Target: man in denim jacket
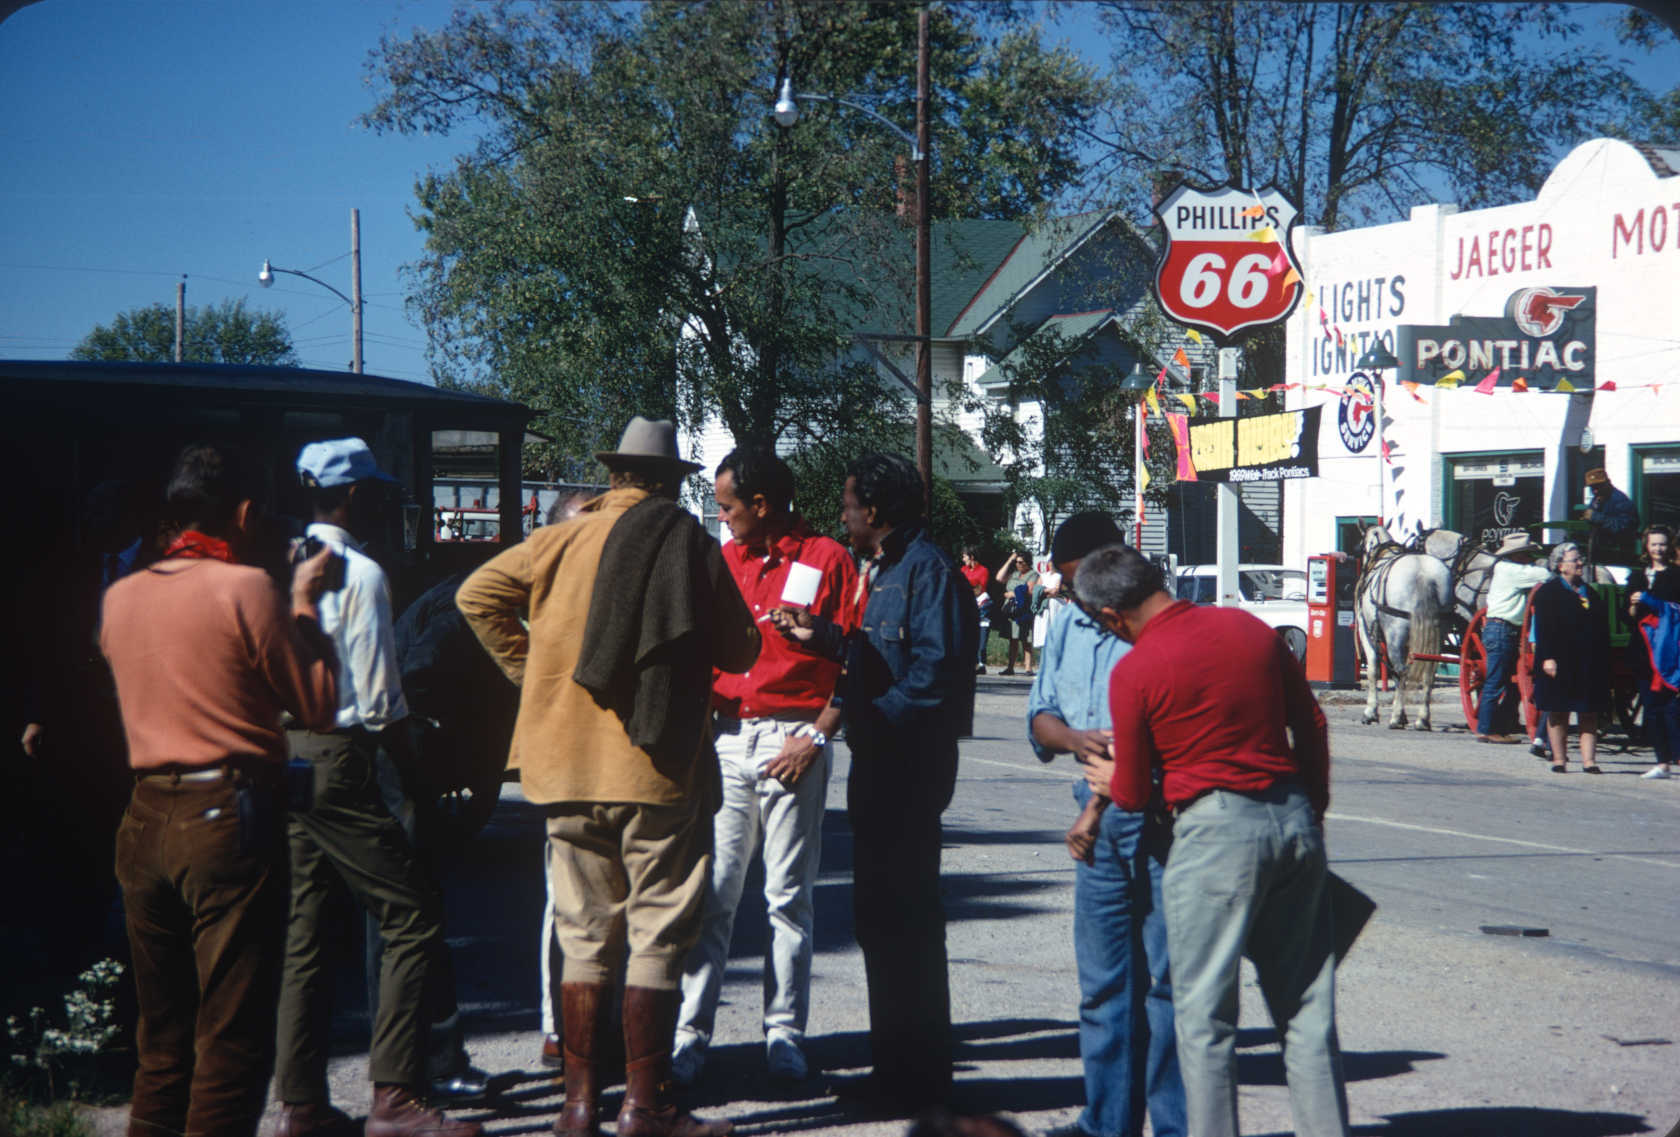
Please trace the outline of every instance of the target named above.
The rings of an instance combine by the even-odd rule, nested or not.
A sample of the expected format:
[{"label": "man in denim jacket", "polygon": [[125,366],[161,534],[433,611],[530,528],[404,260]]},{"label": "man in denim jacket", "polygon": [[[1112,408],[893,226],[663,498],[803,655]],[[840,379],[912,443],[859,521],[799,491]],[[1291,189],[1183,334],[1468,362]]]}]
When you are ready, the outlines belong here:
[{"label": "man in denim jacket", "polygon": [[773,615],[778,628],[800,640],[816,635],[820,649],[847,661],[839,693],[852,758],[847,797],[854,852],[854,925],[867,970],[874,1076],[861,1096],[876,1113],[903,1117],[949,1099],[952,1070],[945,920],[939,894],[942,813],[954,791],[959,736],[968,730],[973,711],[973,671],[979,628],[972,593],[949,556],[930,541],[922,515],[922,484],[914,466],[898,455],[865,454],[848,465],[841,516],[854,551],[867,558],[859,579],[868,601],[858,630],[849,636],[803,612],[780,608]]}]

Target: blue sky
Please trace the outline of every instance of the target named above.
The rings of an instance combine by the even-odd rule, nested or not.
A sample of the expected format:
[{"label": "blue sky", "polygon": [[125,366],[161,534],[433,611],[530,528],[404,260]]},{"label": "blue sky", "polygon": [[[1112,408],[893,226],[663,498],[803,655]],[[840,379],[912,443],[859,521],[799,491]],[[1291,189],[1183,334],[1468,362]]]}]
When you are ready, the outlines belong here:
[{"label": "blue sky", "polygon": [[[251,307],[282,310],[305,365],[338,370],[350,360],[350,318],[347,304],[307,281],[282,276],[266,291],[255,280],[262,261],[310,272],[349,293],[349,210],[360,208],[367,371],[425,382],[424,332],[404,311],[401,266],[419,259],[422,241],[410,218],[415,180],[426,168],[445,169],[471,139],[378,136],[354,124],[373,98],[363,79],[365,60],[381,36],[445,24],[449,0],[39,0],[0,24],[0,358],[62,358],[87,331],[124,310],[156,302],[173,304],[176,283],[185,272],[189,306],[243,297]],[[1680,53],[1635,58],[1641,79],[1667,87],[1680,75]],[[1101,48],[1087,12],[1075,5],[1063,10],[1068,34],[1083,49]],[[1603,24],[1618,8],[1608,5],[1587,13],[1588,24]]]}]

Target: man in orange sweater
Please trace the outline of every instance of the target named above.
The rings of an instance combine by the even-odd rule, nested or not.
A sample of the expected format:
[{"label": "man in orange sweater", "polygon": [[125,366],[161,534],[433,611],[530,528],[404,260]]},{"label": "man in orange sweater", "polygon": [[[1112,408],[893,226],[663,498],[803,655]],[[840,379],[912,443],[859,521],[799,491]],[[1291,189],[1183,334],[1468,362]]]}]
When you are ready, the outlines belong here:
[{"label": "man in orange sweater", "polygon": [[168,509],[182,528],[160,562],[116,582],[104,596],[100,643],[114,675],[135,783],[117,838],[116,871],[122,888],[138,998],[137,1067],[128,1132],[136,1137],[164,1134],[255,1134],[273,1065],[277,987],[288,907],[283,802],[285,743],[279,725],[282,710],[315,727],[330,726],[337,704],[335,654],[318,621],[326,552],[297,566],[288,601],[264,570],[250,564],[264,531],[263,514],[233,454],[198,444],[181,452],[167,492]]}]

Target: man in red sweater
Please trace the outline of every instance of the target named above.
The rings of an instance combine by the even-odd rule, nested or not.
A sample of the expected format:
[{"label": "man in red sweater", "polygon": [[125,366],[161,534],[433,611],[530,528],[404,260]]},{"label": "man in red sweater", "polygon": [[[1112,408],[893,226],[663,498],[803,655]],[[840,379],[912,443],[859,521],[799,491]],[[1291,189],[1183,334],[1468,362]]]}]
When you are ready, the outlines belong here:
[{"label": "man in red sweater", "polygon": [[160,561],[113,584],[104,596],[100,641],[114,676],[135,782],[116,840],[116,871],[123,893],[139,1013],[129,1134],[255,1135],[274,1061],[277,994],[287,915],[287,858],[282,790],[286,757],[281,711],[316,729],[330,727],[338,704],[335,649],[320,627],[318,610],[329,554],[324,551],[297,567],[288,599],[264,570],[252,564],[265,525],[252,488],[261,480],[242,475],[234,457],[205,444],[183,450],[168,488],[168,513],[181,528]]},{"label": "man in red sweater", "polygon": [[1087,556],[1076,575],[1075,590],[1085,609],[1133,648],[1112,671],[1113,761],[1088,765],[1087,781],[1125,810],[1142,810],[1152,801],[1156,770],[1165,805],[1177,819],[1163,886],[1179,1059],[1187,1100],[1188,1129],[1199,1137],[1234,1137],[1238,1133],[1234,1065],[1241,958],[1251,958],[1283,1048],[1296,1132],[1304,1137],[1347,1137],[1347,1110],[1334,1011],[1334,959],[1322,819],[1329,802],[1327,725],[1299,665],[1274,631],[1246,612],[1176,601],[1165,591],[1161,571],[1131,547],[1113,546]]}]

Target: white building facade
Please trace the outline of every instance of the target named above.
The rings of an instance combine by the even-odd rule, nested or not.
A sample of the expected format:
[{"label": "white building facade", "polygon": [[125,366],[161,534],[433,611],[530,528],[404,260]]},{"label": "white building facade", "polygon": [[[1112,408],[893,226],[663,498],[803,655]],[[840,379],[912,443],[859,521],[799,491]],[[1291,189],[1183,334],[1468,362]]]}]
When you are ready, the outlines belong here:
[{"label": "white building facade", "polygon": [[[1288,324],[1289,407],[1322,405],[1319,476],[1284,483],[1284,563],[1302,568],[1308,556],[1341,548],[1371,519],[1381,518],[1399,538],[1433,526],[1457,529],[1476,541],[1490,541],[1529,524],[1567,518],[1586,498],[1581,475],[1598,465],[1634,500],[1643,524],[1680,518],[1680,151],[1597,138],[1578,147],[1560,162],[1533,201],[1465,213],[1447,204],[1417,207],[1405,222],[1329,234],[1298,230],[1294,243],[1313,303],[1301,305]],[[1546,289],[1588,294],[1579,311],[1591,343],[1560,344],[1541,379],[1539,340],[1487,339],[1440,355],[1411,341],[1459,319],[1500,318],[1517,295],[1547,303]],[[1384,457],[1367,394],[1377,374],[1360,371],[1356,362],[1377,337],[1398,354],[1410,349],[1401,369],[1388,371],[1382,394]],[[1434,386],[1444,359],[1463,375],[1456,387]],[[1423,380],[1411,388],[1398,382],[1409,374]]]}]

